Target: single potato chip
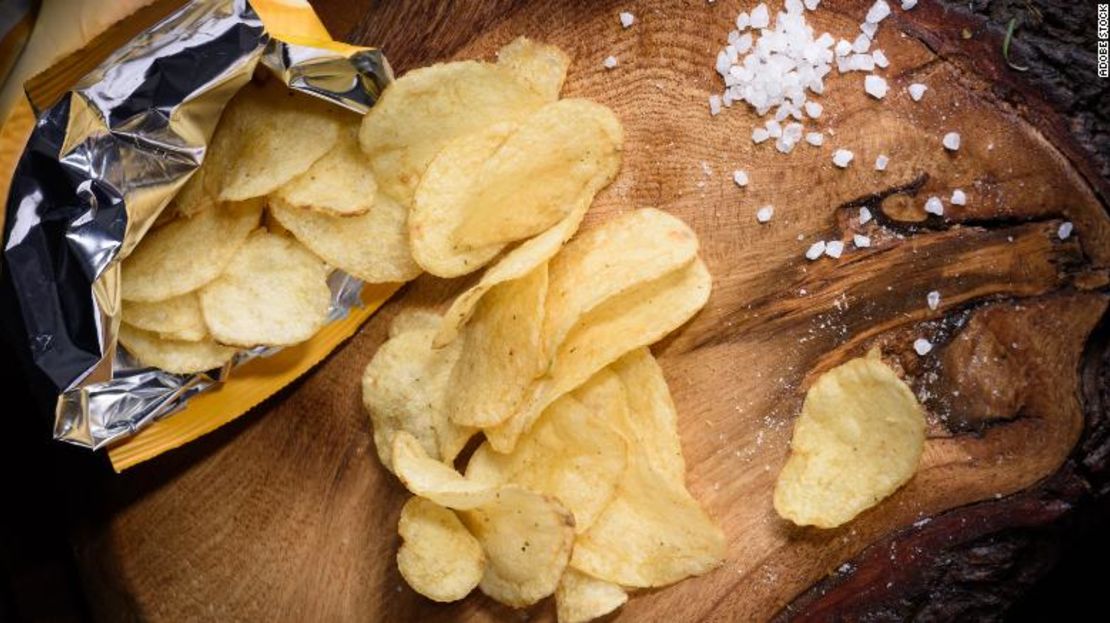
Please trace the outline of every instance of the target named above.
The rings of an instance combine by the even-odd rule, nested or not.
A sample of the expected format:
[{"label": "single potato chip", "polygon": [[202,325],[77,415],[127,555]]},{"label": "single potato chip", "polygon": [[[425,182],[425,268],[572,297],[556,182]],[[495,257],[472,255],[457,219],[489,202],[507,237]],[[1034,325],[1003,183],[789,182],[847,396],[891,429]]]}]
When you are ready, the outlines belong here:
[{"label": "single potato chip", "polygon": [[621,607],[628,599],[628,595],[619,585],[592,577],[569,567],[560,580],[555,594],[557,618],[559,623],[584,623],[606,615]]},{"label": "single potato chip", "polygon": [[544,331],[548,352],[553,353],[569,332],[583,316],[610,298],[671,273],[693,261],[698,251],[698,240],[693,231],[681,220],[665,212],[650,207],[626,213],[576,237],[551,261],[551,277]]},{"label": "single potato chip", "polygon": [[674,486],[685,487],[686,468],[678,431],[677,412],[661,368],[647,347],[632,350],[609,366],[624,386],[629,412],[636,414],[635,426],[629,426],[630,439],[658,474]]},{"label": "single potato chip", "polygon": [[193,374],[219,368],[231,360],[237,349],[220,345],[210,339],[204,339],[197,341],[182,341],[161,339],[155,334],[121,323],[118,332],[119,343],[142,364],[158,368],[174,374]]},{"label": "single potato chip", "polygon": [[540,265],[551,259],[576,232],[593,199],[591,194],[582,197],[568,216],[550,229],[520,244],[487,269],[478,283],[457,297],[443,318],[442,324],[434,343],[437,348],[442,347],[455,340],[461,328],[470,318],[479,301],[490,289],[499,284],[522,277]]},{"label": "single potato chip", "polygon": [[549,407],[533,428],[524,435],[511,454],[496,453],[487,442],[477,449],[467,466],[466,478],[491,484],[512,483],[556,498],[574,514],[577,533],[589,528],[611,499],[626,463],[627,448],[623,437],[607,423],[596,418],[594,413],[571,396],[564,396]]},{"label": "single potato chip", "polygon": [[215,194],[209,192],[205,186],[204,178],[206,170],[202,164],[191,176],[162,213],[177,216],[191,217],[217,205],[218,201]]},{"label": "single potato chip", "polygon": [[289,90],[276,79],[262,86],[250,82],[238,92],[225,109],[208,148],[202,168],[205,192],[221,201],[242,201],[271,193],[305,172],[334,147],[339,138],[341,119],[354,115],[316,97]]},{"label": "single potato chip", "polygon": [[358,142],[358,126],[349,121],[340,131],[338,141],[332,149],[310,166],[308,170],[280,187],[274,196],[286,205],[313,210],[329,216],[353,216],[367,213],[375,203],[377,187],[368,158],[362,151]]},{"label": "single potato chip", "polygon": [[505,453],[512,451],[520,435],[530,428],[542,411],[557,398],[581,385],[598,371],[630,351],[654,343],[681,326],[702,308],[708,299],[711,287],[711,278],[705,265],[700,259],[696,259],[687,266],[640,287],[613,297],[584,316],[559,347],[551,367],[545,376],[534,382],[521,406],[509,419],[485,431],[486,437],[495,450]]},{"label": "single potato chip", "polygon": [[259,230],[250,236],[228,264],[223,274],[200,290],[200,302],[205,321],[213,337],[222,344],[250,347],[257,345],[292,345],[308,339],[324,324],[330,305],[331,293],[327,283],[327,268],[322,261],[294,240]]},{"label": "single potato chip", "polygon": [[459,425],[482,427],[494,425],[510,416],[523,398],[530,383],[544,371],[546,360],[542,347],[541,329],[543,324],[545,295],[547,291],[547,264],[542,264],[526,276],[497,285],[480,302],[472,320],[463,331],[461,339],[461,353],[452,373],[446,410],[452,421]]},{"label": "single potato chip", "polygon": [[192,292],[162,301],[150,302],[125,301],[122,306],[121,321],[136,328],[155,333],[162,339],[185,341],[199,341],[208,335],[196,293]]},{"label": "single potato chip", "polygon": [[499,488],[494,485],[469,479],[460,474],[448,465],[430,457],[418,440],[406,431],[400,430],[394,434],[391,461],[394,472],[411,493],[428,499],[442,506],[458,510],[472,509],[494,501],[498,494]]},{"label": "single potato chip", "polygon": [[774,507],[781,516],[797,524],[831,528],[842,525],[894,492],[914,475],[922,455],[925,437],[925,415],[911,390],[881,358],[877,349],[867,356],[854,359],[821,375],[807,391],[801,414],[795,424],[789,457],[778,477],[774,493]]},{"label": "single potato chip", "polygon": [[406,225],[407,212],[402,206],[387,196],[379,195],[369,213],[356,216],[338,216],[290,205],[279,197],[271,197],[269,204],[271,214],[303,244],[330,264],[368,283],[404,282],[414,278],[422,271],[412,258]]},{"label": "single potato chip", "polygon": [[403,541],[397,555],[398,569],[408,584],[419,593],[437,602],[452,602],[462,599],[478,586],[486,568],[486,558],[481,546],[452,511],[420,497],[411,497],[401,510],[398,531]]},{"label": "single potato chip", "polygon": [[459,427],[448,419],[445,404],[448,382],[460,351],[459,344],[435,351],[430,344],[441,318],[432,312],[420,310],[397,315],[390,328],[390,339],[381,345],[366,368],[362,381],[363,403],[371,418],[375,445],[382,464],[392,471],[391,455],[394,436],[400,431],[411,433],[431,458],[451,463],[473,433],[473,429]]},{"label": "single potato chip", "polygon": [[554,593],[570,558],[574,540],[574,518],[557,500],[514,485],[507,485],[498,490],[493,500],[479,507],[459,512],[460,519],[480,543],[488,558],[486,570],[479,586],[485,594],[502,603],[515,607],[526,607]]},{"label": "single potato chip", "polygon": [[179,218],[147,233],[134,250],[123,262],[121,268],[121,295],[124,300],[142,302],[162,301],[197,290],[220,275],[252,231],[258,226],[262,207],[260,202],[252,201],[236,204],[224,204],[200,212],[191,218]]},{"label": "single potato chip", "polygon": [[570,62],[569,56],[556,46],[539,43],[522,36],[514,40],[500,49],[497,54],[498,64],[512,72],[517,78],[542,97],[545,101],[552,102],[557,100],[562,89]]}]

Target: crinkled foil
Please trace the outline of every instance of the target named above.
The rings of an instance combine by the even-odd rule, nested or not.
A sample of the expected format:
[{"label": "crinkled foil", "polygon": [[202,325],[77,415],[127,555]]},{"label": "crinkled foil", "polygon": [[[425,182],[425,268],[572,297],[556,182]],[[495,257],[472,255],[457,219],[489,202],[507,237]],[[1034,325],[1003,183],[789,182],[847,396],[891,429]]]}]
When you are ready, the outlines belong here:
[{"label": "crinkled foil", "polygon": [[[247,0],[196,0],[136,37],[106,60],[55,105],[42,112],[15,173],[6,207],[3,268],[0,295],[17,304],[4,306],[3,319],[9,331],[26,340],[28,359],[48,380],[56,394],[54,438],[95,449],[126,436],[181,407],[186,400],[223,379],[238,363],[273,352],[264,348],[241,352],[228,366],[196,375],[176,375],[140,365],[115,345],[120,306],[119,260],[133,249],[169,201],[203,160],[205,147],[229,98],[250,79],[259,62],[291,87],[364,114],[393,76],[386,60],[376,48],[338,51],[286,43],[271,38]],[[361,282],[338,272],[329,279],[333,294],[331,319],[340,318],[360,302]]]}]

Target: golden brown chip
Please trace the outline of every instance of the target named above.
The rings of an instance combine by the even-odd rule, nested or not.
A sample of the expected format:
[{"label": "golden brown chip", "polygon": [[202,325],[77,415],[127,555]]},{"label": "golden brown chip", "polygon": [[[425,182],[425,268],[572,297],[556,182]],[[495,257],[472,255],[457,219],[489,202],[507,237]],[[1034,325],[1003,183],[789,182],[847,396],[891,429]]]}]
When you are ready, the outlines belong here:
[{"label": "golden brown chip", "polygon": [[577,532],[585,532],[611,500],[618,481],[625,468],[627,450],[625,440],[612,426],[596,417],[594,413],[571,396],[564,396],[549,407],[531,430],[523,436],[511,454],[498,454],[486,443],[479,447],[471,458],[466,471],[466,478],[491,484],[513,483],[556,498],[574,514]]},{"label": "golden brown chip", "polygon": [[297,344],[311,337],[325,322],[332,295],[327,284],[327,269],[322,261],[294,240],[259,230],[250,236],[228,264],[220,277],[204,286],[199,292],[202,311],[210,333],[219,343],[241,346]]},{"label": "golden brown chip", "polygon": [[636,415],[635,425],[628,428],[632,442],[660,476],[676,487],[685,487],[686,468],[677,425],[677,412],[661,368],[647,347],[632,350],[609,366],[624,386],[629,412]]},{"label": "golden brown chip", "polygon": [[142,364],[155,367],[174,374],[193,374],[221,367],[235,355],[236,349],[220,345],[208,338],[197,341],[181,341],[161,339],[155,334],[120,323],[118,333],[119,343]]},{"label": "golden brown chip", "polygon": [[925,436],[924,414],[912,391],[882,359],[876,349],[866,357],[856,358],[821,375],[807,391],[801,414],[795,424],[789,458],[779,475],[774,494],[774,505],[779,514],[797,524],[830,528],[842,525],[891,494],[908,481],[916,471],[923,451]]},{"label": "golden brown chip", "polygon": [[186,341],[199,341],[208,335],[196,293],[192,292],[162,301],[150,302],[125,301],[122,306],[121,321],[136,328],[155,333],[163,339]]},{"label": "golden brown chip", "polygon": [[204,188],[208,194],[222,201],[241,201],[269,194],[306,171],[333,148],[338,140],[341,120],[344,115],[354,115],[318,98],[289,90],[277,80],[272,80],[262,87],[250,82],[238,92],[225,109],[211,141],[202,167]]},{"label": "golden brown chip", "polygon": [[628,600],[628,595],[619,585],[592,577],[569,567],[561,578],[555,595],[557,616],[558,623],[584,623],[611,613],[623,605]]},{"label": "golden brown chip", "polygon": [[472,509],[458,512],[460,519],[480,543],[488,558],[486,570],[479,586],[485,594],[502,603],[515,607],[528,606],[554,593],[567,565],[574,542],[574,518],[557,500],[508,484],[499,489],[491,501]]},{"label": "golden brown chip", "polygon": [[453,512],[421,497],[411,497],[402,509],[397,529],[403,541],[397,555],[398,569],[408,584],[419,593],[437,602],[452,602],[463,598],[478,585],[484,573],[487,560],[480,544],[467,530]]},{"label": "golden brown chip", "polygon": [[541,329],[544,315],[544,300],[547,290],[547,264],[542,264],[526,276],[497,285],[482,299],[470,323],[466,326],[460,339],[461,353],[452,373],[446,409],[452,421],[459,425],[483,427],[496,424],[509,416],[518,405],[531,381],[542,373],[546,363],[542,345]]},{"label": "golden brown chip", "polygon": [[206,169],[202,164],[189,178],[163,212],[178,216],[191,217],[217,205],[218,201],[215,194],[209,192],[205,187],[204,178]]},{"label": "golden brown chip", "polygon": [[569,56],[556,46],[539,43],[524,37],[519,37],[497,51],[498,65],[505,67],[546,101],[556,101],[562,88],[570,62]]},{"label": "golden brown chip", "polygon": [[399,430],[414,436],[430,457],[451,463],[473,433],[473,429],[460,427],[449,420],[444,406],[450,373],[459,356],[459,344],[434,351],[430,343],[441,318],[432,312],[422,311],[400,314],[391,325],[391,337],[380,347],[367,367],[362,380],[363,403],[371,418],[375,443],[380,460],[386,468],[392,470],[391,458],[393,439]]},{"label": "golden brown chip", "polygon": [[270,198],[270,213],[303,244],[330,264],[368,283],[404,282],[414,278],[422,271],[412,258],[406,225],[407,211],[391,198],[380,194],[369,213],[356,216],[337,216],[290,205],[278,197]]},{"label": "golden brown chip", "polygon": [[406,431],[400,430],[394,434],[391,461],[394,472],[411,493],[428,499],[440,505],[457,510],[471,509],[493,501],[498,495],[499,487],[466,478],[444,463],[430,457],[416,438]]},{"label": "golden brown chip", "polygon": [[[340,130],[338,141],[332,149],[311,165],[307,171],[294,178],[279,188],[274,195],[285,205],[313,210],[329,216],[353,216],[367,213],[375,203],[377,187],[369,161],[358,144],[358,126],[350,122]],[[400,222],[403,227],[403,217]]]},{"label": "golden brown chip", "polygon": [[369,156],[379,187],[407,206],[429,162],[450,141],[497,123],[520,121],[544,104],[543,98],[519,80],[511,71],[495,65],[473,61],[464,61],[436,65],[410,71],[391,84],[364,118],[359,136],[362,149]]},{"label": "golden brown chip", "polygon": [[130,255],[124,259],[121,269],[121,295],[124,300],[146,302],[161,301],[197,290],[220,275],[251,232],[258,225],[262,207],[260,202],[253,201],[237,204],[226,204],[202,211],[191,218],[179,218],[157,229],[149,231]]}]

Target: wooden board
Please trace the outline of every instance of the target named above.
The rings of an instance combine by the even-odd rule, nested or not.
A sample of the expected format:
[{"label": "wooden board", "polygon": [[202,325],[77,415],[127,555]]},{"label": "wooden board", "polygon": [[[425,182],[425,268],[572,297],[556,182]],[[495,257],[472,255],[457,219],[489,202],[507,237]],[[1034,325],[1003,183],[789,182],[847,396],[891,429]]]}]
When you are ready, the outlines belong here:
[{"label": "wooden board", "polygon": [[[820,126],[836,131],[821,149],[803,146],[787,157],[749,140],[754,115],[736,106],[711,119],[706,97],[721,88],[713,60],[744,1],[599,2],[548,0],[526,3],[318,3],[327,24],[356,43],[381,44],[398,71],[443,59],[487,57],[520,33],[559,45],[574,58],[564,95],[593,98],[614,108],[626,127],[626,154],[620,177],[598,197],[586,226],[635,207],[655,206],[679,215],[697,231],[715,283],[711,302],[692,322],[655,347],[678,406],[690,490],[721,523],[729,541],[728,559],[716,572],[631,598],[616,620],[756,620],[779,616],[835,617],[851,611],[844,593],[896,595],[906,575],[928,562],[895,548],[898,543],[950,543],[966,510],[999,517],[1061,468],[1084,431],[1083,371],[1089,337],[1105,316],[1110,245],[1104,182],[1091,174],[1056,118],[999,76],[996,62],[971,53],[984,42],[960,42],[959,21],[929,2],[885,22],[877,42],[891,60],[891,93],[880,103],[864,95],[862,73],[831,78]],[[393,315],[410,306],[443,307],[467,282],[420,278],[313,373],[251,415],[206,439],[110,481],[97,493],[98,512],[82,523],[74,540],[94,613],[110,619],[181,620],[506,620],[520,616],[477,594],[455,605],[435,605],[407,589],[395,568],[397,514],[407,493],[377,463],[358,381]],[[898,361],[930,411],[929,438],[921,471],[902,491],[840,530],[795,529],[774,514],[770,495],[806,387],[815,375],[878,344]],[[819,30],[852,37],[870,1],[826,0],[809,20]],[[851,239],[853,232],[871,235],[873,247],[810,263],[801,256],[814,239]],[[950,206],[945,219],[925,219],[921,207],[928,195],[948,196],[955,187],[968,192],[967,207]],[[855,165],[840,171],[829,160],[836,146],[855,151]],[[963,134],[959,153],[945,153],[939,138],[950,129]],[[911,81],[930,85],[923,102],[913,103],[904,91]],[[917,357],[909,345],[926,336],[937,346],[929,357]],[[765,203],[776,206],[773,222],[759,226],[753,213]],[[733,169],[749,170],[752,185],[742,191],[730,181]],[[1055,232],[1063,219],[1075,222],[1077,235],[1062,241]],[[545,601],[528,614],[549,621],[554,609]],[[633,11],[638,21],[624,31],[616,14]],[[881,152],[892,158],[886,173],[870,166]],[[878,219],[860,227],[860,206],[869,206]],[[943,296],[937,311],[925,305],[931,289]],[[620,60],[612,72],[601,66],[609,54]]]}]

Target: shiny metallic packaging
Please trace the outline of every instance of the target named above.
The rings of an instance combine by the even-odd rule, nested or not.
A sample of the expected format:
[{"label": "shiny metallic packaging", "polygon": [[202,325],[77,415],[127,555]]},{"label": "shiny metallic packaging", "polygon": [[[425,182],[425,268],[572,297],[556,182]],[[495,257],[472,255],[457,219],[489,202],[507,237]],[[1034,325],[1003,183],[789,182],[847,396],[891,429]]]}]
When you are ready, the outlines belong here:
[{"label": "shiny metallic packaging", "polygon": [[[116,345],[120,306],[119,260],[133,249],[166,205],[203,160],[206,145],[228,100],[262,66],[291,87],[364,114],[393,76],[380,50],[336,44],[315,47],[281,41],[270,34],[248,0],[194,0],[117,50],[51,108],[42,111],[14,175],[6,207],[1,293],[5,328],[27,347],[23,357],[56,393],[54,438],[94,449],[123,438],[181,407],[190,397],[232,374],[235,365],[269,353],[266,349],[243,351],[228,366],[197,375],[177,375],[139,366]],[[333,295],[330,319],[341,318],[360,301],[361,281],[337,272],[330,280]]]}]

